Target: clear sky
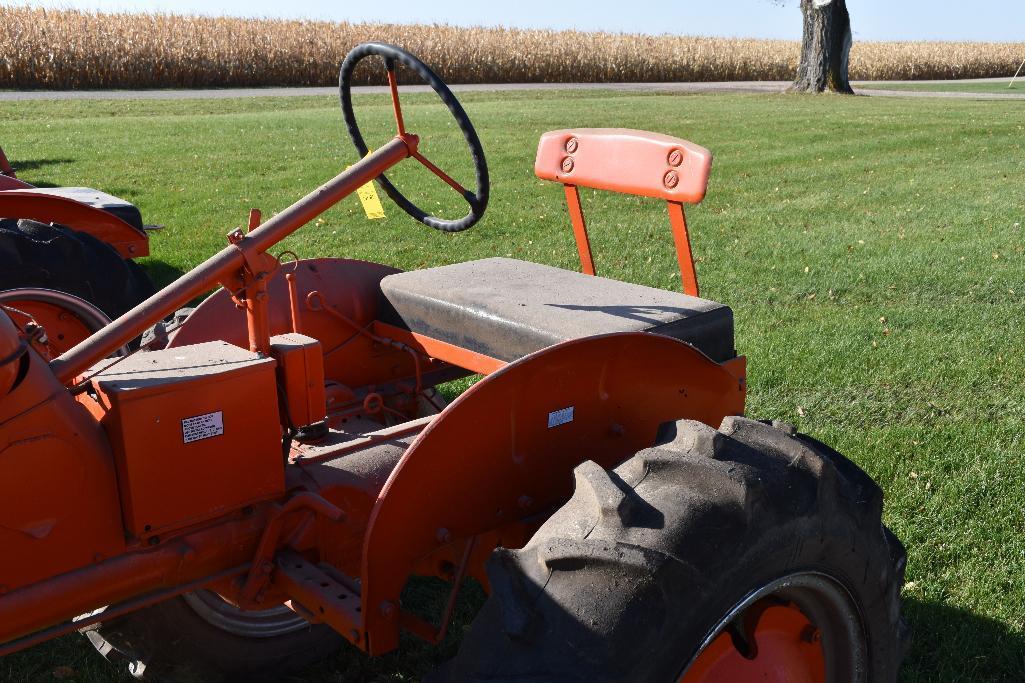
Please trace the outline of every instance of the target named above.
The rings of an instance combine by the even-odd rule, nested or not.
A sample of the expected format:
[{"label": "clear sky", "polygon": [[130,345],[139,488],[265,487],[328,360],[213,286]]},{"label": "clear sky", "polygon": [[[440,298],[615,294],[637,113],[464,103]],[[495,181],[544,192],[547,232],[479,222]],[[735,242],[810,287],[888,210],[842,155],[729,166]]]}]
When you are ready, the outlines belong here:
[{"label": "clear sky", "polygon": [[[107,10],[166,11],[175,13],[409,23],[415,22],[524,27],[569,28],[657,34],[662,33],[799,39],[801,28],[798,0],[780,3],[769,0],[629,0],[584,2],[577,0],[477,0],[471,3],[448,0],[228,0],[63,0],[36,2],[0,0],[0,4],[25,4]],[[855,40],[964,40],[1025,42],[1025,0],[848,0]]]}]

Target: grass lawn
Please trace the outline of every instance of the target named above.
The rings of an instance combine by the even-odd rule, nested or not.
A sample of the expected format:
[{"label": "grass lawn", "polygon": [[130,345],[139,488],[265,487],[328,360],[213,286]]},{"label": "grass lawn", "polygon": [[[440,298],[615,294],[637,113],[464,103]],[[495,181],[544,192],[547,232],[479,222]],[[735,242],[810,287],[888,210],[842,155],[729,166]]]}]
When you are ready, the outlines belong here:
[{"label": "grass lawn", "polygon": [[[749,357],[749,415],[790,421],[848,455],[879,481],[887,494],[885,521],[909,548],[905,608],[916,635],[903,680],[1020,680],[1025,667],[1025,313],[1025,160],[1020,103],[769,95],[633,95],[586,92],[467,93],[462,98],[485,144],[493,180],[491,207],[483,223],[460,235],[444,235],[419,226],[385,200],[386,220],[366,221],[354,197],[288,241],[286,247],[303,256],[363,257],[410,269],[502,254],[575,269],[576,255],[560,188],[532,176],[534,149],[542,131],[570,126],[617,126],[647,129],[689,138],[715,151],[716,159],[707,200],[689,213],[703,294],[734,307],[738,349]],[[163,284],[223,246],[226,231],[243,223],[249,206],[278,211],[354,159],[333,99],[267,99],[214,101],[0,103],[0,142],[28,182],[95,186],[136,202],[148,222],[165,224],[143,265]],[[679,282],[662,202],[584,192],[599,273],[657,287],[676,288]],[[0,679],[51,681],[55,667],[70,666],[79,680],[113,680],[119,675],[79,637],[69,637],[0,660]],[[426,646],[372,661],[350,650],[309,672],[305,681],[415,680],[456,645],[451,641],[440,654]],[[407,101],[408,127],[425,136],[427,155],[468,182],[463,148],[445,111],[424,96]],[[396,178],[424,206],[454,210],[453,194],[410,167]],[[369,130],[383,140],[388,113],[385,99],[357,98]]]},{"label": "grass lawn", "polygon": [[919,82],[913,81],[884,83],[864,82],[854,84],[855,90],[868,89],[921,91],[936,92],[950,92],[1006,94],[1025,94],[1025,79],[1018,78],[1012,86],[1008,88],[1011,78],[1006,79],[1001,81],[982,81]]}]

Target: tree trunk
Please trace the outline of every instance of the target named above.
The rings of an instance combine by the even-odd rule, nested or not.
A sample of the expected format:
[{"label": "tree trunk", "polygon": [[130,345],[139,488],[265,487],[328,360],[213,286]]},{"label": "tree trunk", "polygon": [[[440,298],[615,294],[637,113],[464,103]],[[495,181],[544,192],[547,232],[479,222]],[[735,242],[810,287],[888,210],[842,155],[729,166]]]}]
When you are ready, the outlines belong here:
[{"label": "tree trunk", "polygon": [[792,90],[803,92],[822,92],[827,90],[839,93],[853,94],[848,77],[849,53],[852,41],[849,16],[845,0],[801,0],[801,9],[803,16],[803,33],[800,62],[796,79],[792,86]]}]

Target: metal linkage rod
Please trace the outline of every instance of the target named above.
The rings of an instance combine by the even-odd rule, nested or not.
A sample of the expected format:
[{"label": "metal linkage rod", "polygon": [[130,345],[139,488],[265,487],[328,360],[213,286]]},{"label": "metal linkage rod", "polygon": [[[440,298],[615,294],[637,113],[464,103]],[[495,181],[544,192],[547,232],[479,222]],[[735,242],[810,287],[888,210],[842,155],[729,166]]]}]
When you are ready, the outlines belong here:
[{"label": "metal linkage rod", "polygon": [[255,254],[265,251],[352,193],[416,151],[417,137],[409,134],[403,137],[397,137],[261,225],[236,244],[228,246],[168,286],[52,361],[51,368],[60,381],[67,385],[78,375],[196,297],[206,292],[243,267],[246,253]]}]

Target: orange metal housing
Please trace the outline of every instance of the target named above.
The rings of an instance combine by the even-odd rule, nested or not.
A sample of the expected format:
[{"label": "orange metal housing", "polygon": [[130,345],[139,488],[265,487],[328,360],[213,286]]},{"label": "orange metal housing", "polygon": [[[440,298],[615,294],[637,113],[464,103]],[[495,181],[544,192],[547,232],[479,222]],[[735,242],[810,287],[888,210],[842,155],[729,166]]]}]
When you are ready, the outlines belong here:
[{"label": "orange metal housing", "polygon": [[101,422],[111,439],[126,530],[131,537],[143,539],[208,519],[244,505],[281,494],[284,489],[274,361],[223,342],[210,342],[178,349],[158,351],[132,356],[92,380],[98,402],[105,412]]},{"label": "orange metal housing", "polygon": [[277,362],[277,382],[282,389],[285,408],[285,416],[293,428],[316,424],[324,421],[326,417],[325,379],[323,367],[323,352],[320,341],[295,332],[271,337],[271,355]]}]

